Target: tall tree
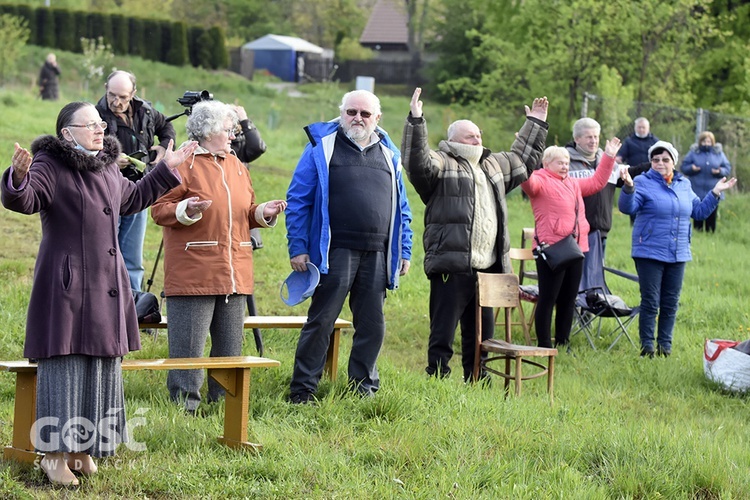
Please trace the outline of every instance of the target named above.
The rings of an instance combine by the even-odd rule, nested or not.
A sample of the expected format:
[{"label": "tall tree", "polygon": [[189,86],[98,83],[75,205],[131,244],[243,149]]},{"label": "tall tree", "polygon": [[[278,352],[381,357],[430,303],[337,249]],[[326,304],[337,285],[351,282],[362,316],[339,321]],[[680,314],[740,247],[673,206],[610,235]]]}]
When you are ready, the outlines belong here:
[{"label": "tall tree", "polygon": [[580,105],[584,92],[596,93],[603,67],[616,68],[625,86],[634,86],[640,99],[658,98],[667,102],[674,102],[677,96],[689,96],[689,89],[696,53],[704,44],[711,21],[702,10],[711,0],[675,0],[669,3],[632,2],[628,0],[610,0],[604,3],[597,0],[527,0],[515,4],[517,9],[510,12],[493,2],[487,5],[484,23],[480,30],[468,31],[469,35],[480,39],[479,44],[467,56],[481,62],[481,75],[477,82],[467,82],[464,75],[457,74],[443,84],[443,88],[469,87],[476,95],[475,99],[488,106],[509,106],[518,109],[532,96],[547,95],[553,104],[550,111],[551,119],[564,127],[580,114]]}]

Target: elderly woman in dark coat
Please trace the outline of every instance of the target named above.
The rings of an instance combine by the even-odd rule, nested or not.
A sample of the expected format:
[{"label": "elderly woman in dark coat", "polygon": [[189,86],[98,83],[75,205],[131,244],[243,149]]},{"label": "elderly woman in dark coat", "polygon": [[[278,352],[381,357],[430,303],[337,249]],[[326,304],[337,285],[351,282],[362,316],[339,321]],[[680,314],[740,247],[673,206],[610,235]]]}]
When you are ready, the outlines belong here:
[{"label": "elderly woman in dark coat", "polygon": [[106,126],[93,105],[83,102],[74,102],[65,106],[58,115],[56,127],[57,136],[41,136],[32,143],[33,160],[30,153],[16,144],[11,167],[4,172],[0,186],[3,206],[11,210],[26,214],[39,213],[42,225],[42,239],[37,259],[28,313],[24,356],[38,360],[37,423],[32,440],[37,450],[46,454],[40,465],[54,484],[79,484],[71,469],[90,475],[98,469],[91,458],[112,455],[118,443],[126,441],[123,391],[120,361],[122,356],[140,347],[137,319],[126,269],[119,251],[117,237],[118,217],[145,209],[163,193],[180,183],[180,179],[173,169],[194,151],[196,144],[192,143],[176,152],[169,151],[152,172],[136,184],[122,177],[116,163],[120,148],[116,139],[103,136]]}]

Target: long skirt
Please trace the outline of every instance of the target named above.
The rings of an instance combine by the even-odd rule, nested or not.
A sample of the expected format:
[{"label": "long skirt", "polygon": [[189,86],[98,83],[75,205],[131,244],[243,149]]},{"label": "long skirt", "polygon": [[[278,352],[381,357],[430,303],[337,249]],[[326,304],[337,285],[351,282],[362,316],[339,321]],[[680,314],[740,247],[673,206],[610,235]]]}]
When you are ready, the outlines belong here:
[{"label": "long skirt", "polygon": [[71,453],[85,453],[95,457],[112,456],[119,444],[127,441],[125,409],[121,364],[121,358],[99,357],[84,355],[66,355],[38,360],[36,420],[32,429],[32,441],[37,451],[44,453],[66,452]]}]

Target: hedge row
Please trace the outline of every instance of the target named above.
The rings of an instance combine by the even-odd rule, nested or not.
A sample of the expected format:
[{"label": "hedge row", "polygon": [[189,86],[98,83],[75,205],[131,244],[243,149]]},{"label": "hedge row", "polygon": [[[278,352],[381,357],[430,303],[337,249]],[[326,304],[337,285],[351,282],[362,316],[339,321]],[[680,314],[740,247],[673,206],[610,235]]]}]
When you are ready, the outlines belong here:
[{"label": "hedge row", "polygon": [[92,39],[102,36],[116,55],[133,55],[178,66],[188,64],[212,69],[227,68],[229,61],[223,29],[216,27],[187,26],[184,22],[177,22],[129,17],[122,15],[70,10],[59,8],[35,7],[27,5],[0,4],[0,15],[5,13],[25,19],[31,32],[29,43],[74,52],[82,52],[80,38]]}]

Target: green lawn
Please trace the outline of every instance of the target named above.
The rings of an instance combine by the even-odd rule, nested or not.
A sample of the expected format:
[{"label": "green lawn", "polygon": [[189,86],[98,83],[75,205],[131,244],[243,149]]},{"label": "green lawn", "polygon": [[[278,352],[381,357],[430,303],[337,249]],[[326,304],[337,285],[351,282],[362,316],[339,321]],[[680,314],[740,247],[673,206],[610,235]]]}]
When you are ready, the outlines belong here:
[{"label": "green lawn", "polygon": [[[250,438],[265,445],[259,454],[230,450],[215,442],[222,429],[223,405],[205,406],[205,418],[189,418],[168,401],[164,372],[141,371],[124,374],[128,416],[142,415],[145,424],[133,429],[133,439],[146,445],[146,452],[121,449],[116,457],[100,461],[100,474],[83,481],[74,496],[85,498],[560,498],[676,498],[695,499],[750,498],[748,423],[748,399],[720,391],[703,376],[702,351],[704,338],[748,339],[750,324],[746,307],[750,284],[747,251],[750,235],[750,195],[731,194],[722,206],[716,235],[696,234],[693,243],[694,261],[688,265],[671,358],[646,360],[623,338],[612,351],[592,350],[582,336],[573,337],[573,353],[561,353],[556,362],[555,405],[550,407],[543,380],[525,382],[523,396],[504,399],[499,379],[489,388],[463,385],[459,375],[439,382],[424,375],[428,329],[428,283],[422,270],[423,205],[410,187],[415,236],[413,265],[398,291],[388,294],[386,309],[388,334],[379,364],[383,389],[373,399],[352,396],[344,387],[351,331],[344,334],[338,383],[321,382],[318,405],[298,407],[286,403],[297,335],[293,330],[263,331],[268,357],[281,360],[281,368],[253,371]],[[139,75],[139,86],[169,114],[181,111],[174,100],[186,90],[210,89],[217,98],[242,103],[259,126],[270,150],[250,170],[260,199],[282,198],[306,138],[301,128],[310,121],[332,118],[345,85],[302,86],[302,97],[289,97],[231,75],[172,68],[139,60],[120,60],[117,67],[130,67]],[[21,359],[26,309],[39,237],[39,219],[0,210],[0,359]],[[1,90],[0,153],[7,166],[15,140],[27,145],[38,134],[51,132],[61,104],[36,101],[28,83],[44,52],[32,50],[29,66],[16,82]],[[257,303],[260,314],[305,314],[306,303],[289,309],[279,298],[279,286],[290,270],[283,222],[263,234],[265,247],[256,254]],[[0,462],[0,498],[65,498],[73,493],[49,488],[42,471],[5,461]],[[607,248],[607,265],[631,271],[629,218],[617,212]],[[384,126],[398,142],[409,100],[405,89],[383,89]],[[10,444],[15,377],[0,373],[0,444]],[[516,192],[509,200],[511,242],[520,244],[521,228],[534,223],[528,203]],[[466,111],[434,105],[427,100],[425,111],[436,143],[447,121]],[[63,93],[68,101],[80,97],[73,70],[78,55],[58,54],[64,77]],[[132,357],[167,357],[166,336],[143,336],[143,349]],[[610,288],[630,303],[638,303],[637,287],[624,279],[609,277]],[[160,241],[159,229],[150,225],[145,250],[149,275]],[[509,147],[513,129],[487,138],[491,148]],[[159,267],[152,291],[159,292],[162,279]],[[249,334],[243,353],[255,354]],[[637,343],[636,324],[630,330]],[[98,99],[98,91],[84,97]]]}]

